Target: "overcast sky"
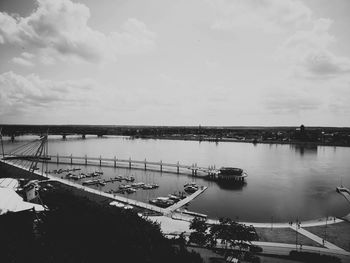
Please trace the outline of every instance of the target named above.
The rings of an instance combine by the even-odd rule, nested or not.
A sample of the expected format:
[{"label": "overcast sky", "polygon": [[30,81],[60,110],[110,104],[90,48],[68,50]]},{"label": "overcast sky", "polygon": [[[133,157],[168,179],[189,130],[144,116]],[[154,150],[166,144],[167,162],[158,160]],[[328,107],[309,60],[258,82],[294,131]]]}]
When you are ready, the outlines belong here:
[{"label": "overcast sky", "polygon": [[180,125],[262,125],[350,126],[350,0],[310,0],[306,1],[288,0],[218,0],[78,0],[1,0],[0,5],[0,123],[67,124],[105,124]]}]

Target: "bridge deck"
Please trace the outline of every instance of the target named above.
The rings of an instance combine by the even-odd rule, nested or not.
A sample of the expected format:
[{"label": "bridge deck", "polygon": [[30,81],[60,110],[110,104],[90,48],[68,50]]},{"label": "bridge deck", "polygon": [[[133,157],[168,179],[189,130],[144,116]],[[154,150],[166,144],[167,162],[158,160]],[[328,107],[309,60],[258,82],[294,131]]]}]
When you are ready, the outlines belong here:
[{"label": "bridge deck", "polygon": [[[46,161],[52,163],[62,164],[89,165],[94,165],[115,167],[120,167],[137,168],[147,170],[154,170],[156,169],[162,171],[167,168],[173,170],[177,173],[188,174],[189,172],[193,175],[199,175],[198,172],[206,174],[206,175],[211,174],[218,173],[217,169],[209,167],[200,167],[195,164],[189,165],[177,163],[168,163],[160,161],[159,162],[143,160],[132,160],[131,158],[127,159],[109,158],[95,157],[81,156],[65,155],[61,156],[57,155],[49,155],[37,159],[40,161]],[[4,160],[17,159],[29,160],[36,159],[32,156],[20,155],[8,155],[4,157]]]}]

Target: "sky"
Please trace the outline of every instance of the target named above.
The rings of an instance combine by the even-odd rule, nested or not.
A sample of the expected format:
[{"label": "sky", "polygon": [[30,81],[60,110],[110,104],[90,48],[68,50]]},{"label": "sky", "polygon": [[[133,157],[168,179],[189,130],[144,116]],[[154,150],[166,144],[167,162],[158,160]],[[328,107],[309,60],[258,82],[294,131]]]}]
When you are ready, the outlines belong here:
[{"label": "sky", "polygon": [[241,126],[332,126],[350,127],[350,1],[346,0],[173,0],[7,0],[0,0],[0,124],[79,124],[138,125],[200,125]]}]

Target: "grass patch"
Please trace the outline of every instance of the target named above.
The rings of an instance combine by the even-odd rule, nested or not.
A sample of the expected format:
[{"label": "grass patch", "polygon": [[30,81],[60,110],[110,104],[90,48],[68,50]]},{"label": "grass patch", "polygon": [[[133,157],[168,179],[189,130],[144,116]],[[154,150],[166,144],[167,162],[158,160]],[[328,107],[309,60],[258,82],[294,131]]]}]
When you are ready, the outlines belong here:
[{"label": "grass patch", "polygon": [[325,226],[320,226],[304,228],[308,231],[324,239],[325,235],[325,231],[326,231],[326,240],[348,251],[350,251],[350,223],[348,222],[341,222],[343,223],[338,223],[329,225]]},{"label": "grass patch", "polygon": [[[296,232],[293,230],[289,228],[256,228],[256,231],[259,237],[259,241],[266,242],[275,242],[280,243],[295,244],[296,240]],[[300,234],[298,234],[298,244],[321,247],[321,245],[314,241]]]}]

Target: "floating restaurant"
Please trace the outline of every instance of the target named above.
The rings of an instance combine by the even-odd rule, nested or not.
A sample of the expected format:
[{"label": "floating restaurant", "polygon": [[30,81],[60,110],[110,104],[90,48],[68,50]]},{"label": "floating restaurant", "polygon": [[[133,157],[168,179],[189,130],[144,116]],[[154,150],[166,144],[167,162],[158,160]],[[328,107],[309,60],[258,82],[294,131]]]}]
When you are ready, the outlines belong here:
[{"label": "floating restaurant", "polygon": [[218,170],[217,170],[209,175],[209,177],[211,180],[220,181],[228,183],[242,182],[243,183],[248,175],[244,170],[240,168],[228,167],[222,167]]}]

